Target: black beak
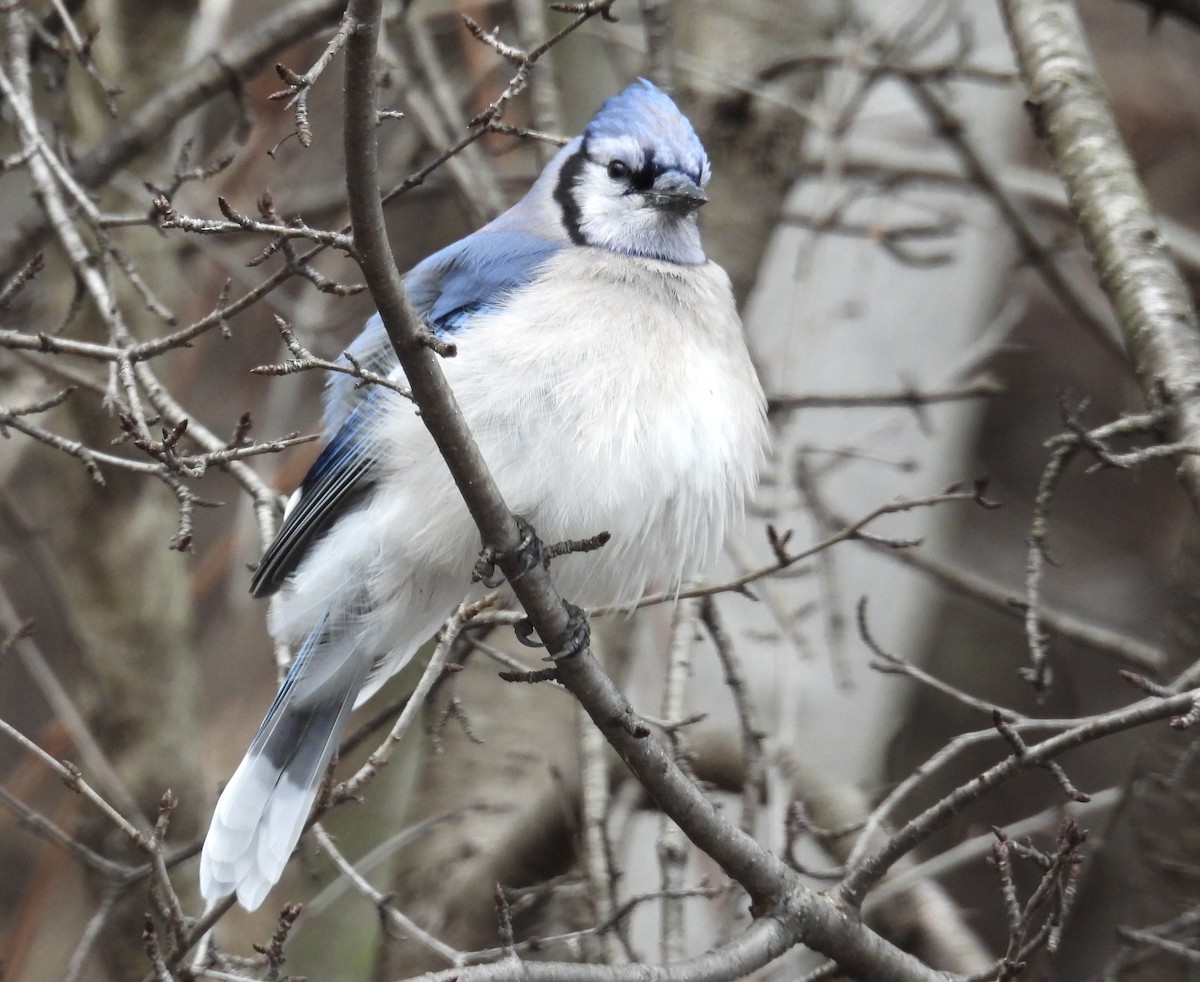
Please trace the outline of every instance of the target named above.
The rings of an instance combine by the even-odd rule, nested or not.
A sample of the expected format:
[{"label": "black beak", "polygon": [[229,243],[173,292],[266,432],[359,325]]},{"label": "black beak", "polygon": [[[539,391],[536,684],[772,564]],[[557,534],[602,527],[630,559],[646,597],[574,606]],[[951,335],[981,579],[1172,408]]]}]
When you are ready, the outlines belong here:
[{"label": "black beak", "polygon": [[660,176],[649,190],[643,192],[648,203],[652,206],[682,216],[689,214],[705,204],[709,199],[705,190],[686,176],[678,173],[668,173]]}]

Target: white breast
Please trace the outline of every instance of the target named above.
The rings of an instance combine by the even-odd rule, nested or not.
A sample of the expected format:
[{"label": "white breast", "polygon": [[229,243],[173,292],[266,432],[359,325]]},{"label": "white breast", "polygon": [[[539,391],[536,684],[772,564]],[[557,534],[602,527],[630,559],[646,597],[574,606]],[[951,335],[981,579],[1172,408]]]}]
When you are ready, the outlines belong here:
[{"label": "white breast", "polygon": [[[547,544],[609,531],[613,539],[598,552],[564,557],[553,565],[554,581],[565,598],[581,604],[633,601],[650,585],[670,587],[709,562],[721,545],[727,521],[740,513],[765,449],[765,400],[748,356],[727,277],[716,265],[684,266],[575,247],[550,260],[541,279],[461,336],[456,357],[443,361],[444,370],[501,492],[514,512],[529,520]],[[302,635],[349,583],[370,583],[375,613],[371,626],[380,647],[398,645],[392,656],[403,661],[462,597],[481,544],[478,533],[427,431],[411,405],[397,400],[377,432],[380,482],[369,507],[342,520],[334,533],[315,545],[274,606],[273,629],[283,637]]]},{"label": "white breast", "polygon": [[[563,561],[554,571],[562,591],[582,603],[634,599],[651,580],[665,585],[708,560],[721,543],[727,518],[739,510],[759,464],[764,444],[764,397],[748,357],[726,274],[714,264],[688,267],[576,247],[551,260],[540,281],[462,338],[457,357],[444,362],[446,373],[502,493],[513,510],[531,521],[545,541],[585,537],[607,529],[614,537],[600,554]],[[397,485],[409,480],[428,439],[404,424],[394,430],[392,468]],[[457,495],[447,482],[423,466],[421,481],[453,512]],[[478,536],[469,527],[467,549],[472,556],[478,548]],[[438,521],[437,536],[454,533]]]}]

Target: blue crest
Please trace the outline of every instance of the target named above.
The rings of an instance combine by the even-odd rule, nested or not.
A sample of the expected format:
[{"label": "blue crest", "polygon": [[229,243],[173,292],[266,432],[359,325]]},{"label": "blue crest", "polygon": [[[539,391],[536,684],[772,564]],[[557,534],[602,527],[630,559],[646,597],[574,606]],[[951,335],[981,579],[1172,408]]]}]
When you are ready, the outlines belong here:
[{"label": "blue crest", "polygon": [[702,183],[708,178],[708,162],[706,152],[691,124],[669,96],[648,80],[640,78],[618,94],[605,101],[585,129],[585,141],[613,138],[632,137],[644,148],[651,151],[659,166],[673,166]]}]

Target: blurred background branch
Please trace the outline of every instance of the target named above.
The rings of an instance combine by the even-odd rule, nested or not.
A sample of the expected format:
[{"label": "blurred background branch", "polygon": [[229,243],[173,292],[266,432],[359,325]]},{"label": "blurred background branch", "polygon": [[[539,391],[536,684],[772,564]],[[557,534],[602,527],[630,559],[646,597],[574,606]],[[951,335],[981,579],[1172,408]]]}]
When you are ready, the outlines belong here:
[{"label": "blurred background branch", "polygon": [[[1200,36],[1190,1],[1006,0],[1001,10],[956,0],[566,4],[385,2],[377,132],[390,242],[402,270],[503,210],[605,97],[640,73],[671,87],[710,151],[715,172],[702,225],[709,254],[730,271],[772,409],[774,453],[747,521],[692,601],[592,620],[596,654],[686,776],[797,880],[862,902],[868,929],[938,970],[976,979],[1186,979],[1200,955],[1192,695],[1199,568],[1190,493],[1196,466],[1194,285],[1200,274]],[[840,971],[761,919],[711,857],[684,842],[559,686],[502,683],[495,672],[540,669],[511,638],[512,611],[483,611],[462,628],[413,726],[362,795],[328,809],[262,912],[202,909],[192,880],[199,832],[289,653],[270,643],[246,574],[315,453],[321,379],[373,305],[351,258],[341,145],[344,2],[293,0],[272,11],[221,2],[19,0],[0,9],[0,208],[0,652],[0,952],[6,979],[279,978],[285,973],[353,980],[516,972],[521,961],[580,962],[578,978],[638,977],[647,964],[680,978],[837,978]],[[367,706],[338,774],[355,774],[397,719],[414,673]],[[1066,59],[1071,85],[1046,76]]]}]

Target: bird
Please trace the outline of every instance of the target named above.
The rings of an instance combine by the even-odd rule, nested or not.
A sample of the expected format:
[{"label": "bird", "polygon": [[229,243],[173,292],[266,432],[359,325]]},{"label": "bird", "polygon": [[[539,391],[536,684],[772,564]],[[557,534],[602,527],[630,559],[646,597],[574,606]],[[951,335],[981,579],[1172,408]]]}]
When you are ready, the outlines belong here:
[{"label": "bird", "polygon": [[[447,380],[506,504],[547,542],[582,540],[607,530],[609,542],[597,552],[556,558],[551,572],[560,594],[579,603],[631,605],[652,585],[675,591],[715,559],[730,522],[739,519],[766,454],[765,398],[750,356],[728,275],[704,254],[697,220],[712,170],[703,145],[675,102],[651,82],[640,78],[602,103],[583,131],[554,154],[523,198],[492,222],[418,263],[403,279],[414,307],[433,334],[454,341],[456,353],[442,362]],[[324,447],[289,502],[279,529],[252,576],[251,594],[271,598],[267,624],[276,640],[293,647],[295,659],[241,762],[219,796],[200,860],[201,893],[209,902],[233,894],[246,910],[256,909],[280,877],[304,829],[349,714],[410,660],[472,589],[469,576],[482,551],[478,532],[416,408],[392,389],[333,374],[324,394]],[[403,384],[405,378],[377,313],[342,355],[352,364]]]}]

